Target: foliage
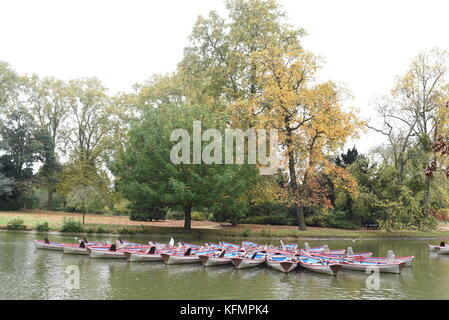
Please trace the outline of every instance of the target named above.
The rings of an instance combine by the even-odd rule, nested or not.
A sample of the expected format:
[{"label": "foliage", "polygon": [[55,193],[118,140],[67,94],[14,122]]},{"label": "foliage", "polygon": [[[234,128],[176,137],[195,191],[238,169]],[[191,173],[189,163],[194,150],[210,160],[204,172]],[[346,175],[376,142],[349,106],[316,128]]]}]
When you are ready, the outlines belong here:
[{"label": "foliage", "polygon": [[46,232],[50,230],[48,222],[43,222],[36,225],[36,231],[41,232]]},{"label": "foliage", "polygon": [[14,219],[7,222],[6,229],[9,230],[26,230],[27,228],[25,224],[23,219],[17,218]]},{"label": "foliage", "polygon": [[295,225],[296,223],[295,219],[289,218],[285,215],[269,215],[267,216],[251,216],[244,218],[240,219],[239,222],[245,224],[254,224],[273,225]]},{"label": "foliage", "polygon": [[115,202],[113,208],[113,214],[116,215],[130,215],[131,211],[129,207],[130,206],[130,202],[129,201],[125,199],[121,199],[121,200]]},{"label": "foliage", "polygon": [[166,220],[183,220],[184,218],[184,212],[180,211],[172,210],[167,210]]},{"label": "foliage", "polygon": [[192,215],[192,220],[195,221],[204,221],[208,219],[208,215],[206,213],[195,211],[193,211],[191,215]]},{"label": "foliage", "polygon": [[165,220],[166,215],[166,211],[163,209],[155,207],[151,210],[148,210],[144,212],[132,212],[130,215],[130,220],[135,221],[150,221],[157,220],[155,221],[161,220]]},{"label": "foliage", "polygon": [[242,215],[246,209],[245,203],[241,199],[242,195],[256,178],[257,174],[255,166],[241,165],[200,164],[195,165],[187,163],[173,164],[171,160],[171,150],[174,143],[170,142],[170,137],[174,129],[185,128],[192,136],[192,125],[194,120],[201,120],[202,130],[213,128],[223,131],[225,123],[219,116],[206,107],[199,107],[184,105],[179,107],[175,105],[146,110],[140,123],[135,123],[129,133],[129,139],[125,145],[125,150],[118,151],[111,169],[115,175],[117,188],[131,203],[130,207],[132,211],[140,214],[151,213],[156,207],[165,207],[175,210],[182,209],[185,215],[185,228],[190,229],[191,211],[193,207],[197,208],[206,207],[213,213],[215,218],[226,220]]},{"label": "foliage", "polygon": [[360,226],[351,221],[348,217],[348,213],[344,211],[339,211],[331,210],[324,214],[316,214],[306,217],[306,221],[308,225],[316,227],[341,228],[340,229],[356,230],[360,228]]},{"label": "foliage", "polygon": [[70,232],[79,233],[84,231],[84,228],[82,223],[78,220],[76,220],[72,218],[64,218],[60,230],[62,232]]}]

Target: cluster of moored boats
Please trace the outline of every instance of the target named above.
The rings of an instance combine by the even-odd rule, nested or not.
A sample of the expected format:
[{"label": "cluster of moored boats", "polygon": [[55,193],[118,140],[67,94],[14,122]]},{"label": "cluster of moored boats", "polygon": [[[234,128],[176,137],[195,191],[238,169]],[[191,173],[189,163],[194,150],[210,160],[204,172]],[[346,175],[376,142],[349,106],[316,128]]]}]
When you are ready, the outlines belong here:
[{"label": "cluster of moored boats", "polygon": [[265,265],[281,272],[290,272],[299,267],[315,272],[331,275],[335,275],[342,269],[360,271],[377,270],[381,272],[400,274],[404,267],[411,267],[415,256],[403,257],[398,257],[390,250],[386,257],[372,257],[373,252],[354,253],[351,247],[344,249],[330,250],[327,245],[316,247],[310,247],[306,242],[304,248],[298,248],[297,244],[284,244],[281,240],[281,245],[276,247],[271,245],[262,245],[249,241],[244,241],[239,245],[226,242],[208,243],[202,246],[184,242],[179,242],[176,246],[173,239],[167,244],[151,241],[146,244],[138,244],[118,239],[115,244],[107,244],[87,241],[87,239],[79,240],[79,244],[72,244],[51,242],[46,238],[42,240],[34,240],[36,247],[40,249],[58,250],[68,254],[88,255],[92,258],[117,259],[126,259],[131,262],[137,261],[144,262],[163,262],[168,265],[179,264],[201,263],[204,267],[232,264],[235,268],[240,269],[255,267]]}]

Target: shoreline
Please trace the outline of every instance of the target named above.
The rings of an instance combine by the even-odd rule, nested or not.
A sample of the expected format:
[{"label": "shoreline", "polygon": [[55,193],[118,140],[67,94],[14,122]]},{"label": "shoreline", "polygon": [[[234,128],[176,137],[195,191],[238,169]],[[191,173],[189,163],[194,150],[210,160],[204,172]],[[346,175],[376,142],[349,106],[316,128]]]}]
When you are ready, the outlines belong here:
[{"label": "shoreline", "polygon": [[[344,241],[357,240],[355,241],[367,240],[369,241],[380,240],[449,240],[449,235],[439,236],[387,236],[369,237],[321,236],[310,236],[296,237],[280,236],[282,237],[274,236],[270,237],[256,236],[251,236],[245,237],[237,234],[235,235],[222,235],[222,238],[248,239],[267,240],[310,240],[310,241],[314,240],[318,241],[323,240]],[[50,231],[42,232],[34,230],[10,230],[0,229],[0,232],[5,233],[23,233],[27,234],[64,236],[93,237],[114,237],[127,235],[131,237],[142,238],[148,238],[149,233],[132,233],[128,234],[118,233],[80,233],[70,232]],[[184,233],[176,233],[175,235],[187,238],[191,238],[201,240],[208,236],[207,233],[200,235],[186,232]],[[151,236],[158,237],[172,237],[174,234],[166,233],[151,233]],[[210,235],[212,237],[216,237],[219,235]]]},{"label": "shoreline", "polygon": [[[294,226],[282,226],[247,224],[241,224],[233,226],[211,221],[192,221],[192,229],[188,231],[184,229],[182,220],[169,220],[148,222],[130,221],[128,216],[118,216],[99,214],[86,214],[86,222],[80,229],[68,230],[64,232],[60,231],[65,218],[71,218],[77,221],[81,220],[82,214],[74,213],[38,210],[38,211],[0,212],[0,231],[9,232],[22,232],[40,234],[78,236],[143,237],[169,237],[215,241],[223,238],[256,239],[262,239],[266,240],[281,239],[288,241],[300,240],[355,240],[368,239],[372,240],[381,239],[413,240],[426,239],[449,239],[449,232],[448,225],[441,223],[438,229],[426,232],[414,230],[404,231],[359,230],[351,230],[331,228],[309,227],[303,231]],[[23,221],[22,225],[14,229],[8,229],[6,224],[15,219],[19,219]],[[38,224],[48,222],[48,229],[37,231]]]}]

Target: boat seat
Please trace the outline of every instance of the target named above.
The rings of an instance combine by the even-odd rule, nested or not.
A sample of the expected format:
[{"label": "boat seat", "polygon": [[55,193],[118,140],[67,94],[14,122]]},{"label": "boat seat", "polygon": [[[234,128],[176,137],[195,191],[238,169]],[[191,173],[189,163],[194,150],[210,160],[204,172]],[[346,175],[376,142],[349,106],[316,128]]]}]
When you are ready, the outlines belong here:
[{"label": "boat seat", "polygon": [[157,247],[153,246],[149,249],[148,254],[154,254],[156,250],[156,248]]}]

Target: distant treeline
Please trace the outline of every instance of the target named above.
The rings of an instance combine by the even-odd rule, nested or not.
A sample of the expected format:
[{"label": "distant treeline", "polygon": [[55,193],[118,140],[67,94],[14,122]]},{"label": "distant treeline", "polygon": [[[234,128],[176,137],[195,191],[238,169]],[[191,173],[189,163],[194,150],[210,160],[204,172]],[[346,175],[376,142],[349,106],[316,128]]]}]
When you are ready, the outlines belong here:
[{"label": "distant treeline", "polygon": [[[290,25],[282,9],[274,0],[227,0],[227,16],[212,12],[206,17],[200,16],[195,23],[182,59],[173,73],[166,75],[153,75],[148,82],[135,85],[133,91],[110,96],[98,78],[86,78],[67,81],[34,75],[19,75],[7,62],[0,62],[0,210],[40,209],[123,214],[137,220],[183,218],[188,230],[192,219],[209,219],[236,223],[285,224],[305,229],[307,225],[354,229],[367,224],[376,224],[386,230],[435,228],[435,218],[446,219],[449,213],[449,184],[445,172],[447,166],[449,127],[449,83],[447,79],[447,52],[439,49],[421,53],[413,59],[407,72],[398,78],[391,92],[376,102],[377,117],[368,123],[358,117],[358,112],[347,105],[348,90],[331,81],[321,82],[316,80],[322,61],[301,44],[306,31]],[[169,140],[174,129],[184,128],[192,135],[192,123],[201,120],[203,130],[214,129],[221,133],[228,129],[277,129],[279,161],[275,175],[260,176],[257,164],[172,164],[169,154],[176,143]],[[377,132],[386,141],[365,154],[360,154],[355,147],[344,152],[345,144],[369,130]],[[217,137],[212,136],[202,146],[212,146]],[[213,157],[218,150],[202,148]]]}]

